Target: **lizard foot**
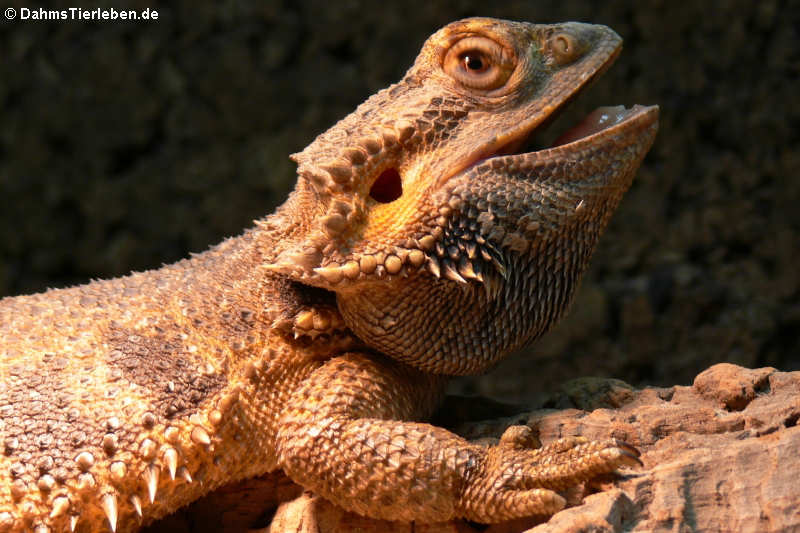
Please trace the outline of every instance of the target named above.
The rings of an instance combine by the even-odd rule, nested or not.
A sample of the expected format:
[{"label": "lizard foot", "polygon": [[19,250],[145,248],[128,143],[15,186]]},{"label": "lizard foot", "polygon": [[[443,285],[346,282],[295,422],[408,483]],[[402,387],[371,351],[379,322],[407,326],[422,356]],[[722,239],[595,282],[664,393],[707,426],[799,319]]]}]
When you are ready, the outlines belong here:
[{"label": "lizard foot", "polygon": [[528,426],[511,426],[504,433],[498,445],[488,448],[482,465],[474,471],[475,475],[469,479],[461,498],[462,514],[469,519],[484,523],[491,523],[525,516],[554,514],[566,506],[566,500],[559,493],[602,474],[611,473],[621,466],[640,466],[639,453],[635,448],[619,440],[592,441],[582,437],[568,437],[560,439],[540,448],[531,449],[537,440]]}]

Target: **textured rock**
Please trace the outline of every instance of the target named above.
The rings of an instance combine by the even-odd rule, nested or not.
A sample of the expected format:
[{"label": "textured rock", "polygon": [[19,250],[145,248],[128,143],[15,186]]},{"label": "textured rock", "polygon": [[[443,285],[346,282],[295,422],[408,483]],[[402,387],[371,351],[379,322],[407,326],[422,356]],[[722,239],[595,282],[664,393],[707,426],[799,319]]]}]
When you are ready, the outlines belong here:
[{"label": "textured rock", "polygon": [[[697,376],[693,385],[636,390],[616,380],[584,379],[568,383],[559,395],[549,401],[559,409],[542,409],[519,415],[460,425],[454,429],[471,439],[498,437],[509,423],[529,423],[544,444],[562,436],[581,435],[591,438],[620,438],[642,450],[643,469],[626,469],[613,479],[599,479],[580,490],[566,495],[572,506],[540,524],[535,518],[485,528],[462,522],[428,525],[378,522],[344,512],[307,492],[293,499],[301,491],[276,476],[221,491],[193,505],[169,523],[154,525],[148,532],[183,531],[194,533],[209,531],[246,531],[244,524],[260,525],[258,531],[273,533],[334,533],[350,531],[404,533],[532,532],[703,531],[779,532],[800,530],[800,484],[796,483],[800,466],[800,372],[783,373],[771,368],[750,370],[728,364],[717,364]],[[197,517],[225,516],[224,526]],[[273,497],[275,487],[284,487],[278,498]],[[268,509],[278,507],[271,521]]]},{"label": "textured rock", "polygon": [[800,526],[800,487],[797,483],[797,474],[800,470],[800,429],[796,425],[800,412],[800,372],[782,373],[770,368],[750,370],[728,364],[719,364],[698,375],[693,386],[638,390],[629,403],[616,410],[598,409],[592,412],[533,414],[530,419],[545,442],[557,435],[577,433],[598,438],[609,433],[637,446],[643,453],[644,468],[635,472],[626,472],[617,485],[623,492],[611,491],[591,496],[589,508],[577,507],[558,514],[549,522],[533,529],[538,532],[573,531],[796,531]]}]

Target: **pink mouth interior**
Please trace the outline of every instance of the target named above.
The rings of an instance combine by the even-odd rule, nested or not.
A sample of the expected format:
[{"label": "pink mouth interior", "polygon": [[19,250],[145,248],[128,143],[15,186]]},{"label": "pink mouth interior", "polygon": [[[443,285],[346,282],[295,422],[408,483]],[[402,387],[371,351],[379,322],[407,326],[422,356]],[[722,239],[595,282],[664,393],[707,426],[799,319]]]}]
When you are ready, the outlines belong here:
[{"label": "pink mouth interior", "polygon": [[499,148],[484,155],[476,157],[467,167],[475,165],[487,159],[510,155],[520,155],[525,152],[532,151],[539,151],[564,145],[595,134],[625,121],[643,109],[643,106],[637,104],[628,109],[624,105],[600,107],[588,114],[580,123],[558,136],[552,144],[547,142],[539,144],[539,131],[547,126],[541,126],[535,130],[512,140]]},{"label": "pink mouth interior", "polygon": [[636,106],[630,109],[626,109],[624,105],[614,106],[600,107],[586,116],[579,124],[573,127],[558,137],[552,145],[554,147],[566,144],[588,136],[624,121],[627,118],[633,114]]}]

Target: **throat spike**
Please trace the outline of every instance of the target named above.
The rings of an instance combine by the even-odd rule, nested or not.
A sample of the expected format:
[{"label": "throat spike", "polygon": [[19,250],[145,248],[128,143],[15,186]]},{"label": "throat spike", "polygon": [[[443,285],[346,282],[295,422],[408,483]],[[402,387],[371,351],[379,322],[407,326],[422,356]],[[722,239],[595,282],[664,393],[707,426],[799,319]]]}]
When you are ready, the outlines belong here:
[{"label": "throat spike", "polygon": [[64,514],[68,511],[70,506],[70,502],[68,498],[64,496],[61,496],[54,499],[51,512],[49,516],[51,519],[56,518]]},{"label": "throat spike", "polygon": [[186,467],[181,467],[178,471],[178,475],[186,481],[186,483],[192,483],[193,479],[189,471]]},{"label": "throat spike", "polygon": [[157,491],[159,476],[159,470],[157,466],[151,463],[146,469],[144,474],[145,480],[147,487],[149,500],[151,504],[154,502]]},{"label": "throat spike", "polygon": [[178,456],[177,452],[174,448],[170,448],[166,449],[163,455],[163,458],[165,462],[169,472],[171,480],[175,481],[176,469],[177,471]]},{"label": "throat spike", "polygon": [[101,498],[101,505],[105,513],[108,520],[111,531],[115,533],[117,523],[118,511],[117,498],[115,494],[107,493]]},{"label": "throat spike", "polygon": [[137,495],[133,495],[130,499],[132,505],[139,519],[143,517],[142,509],[141,500]]}]

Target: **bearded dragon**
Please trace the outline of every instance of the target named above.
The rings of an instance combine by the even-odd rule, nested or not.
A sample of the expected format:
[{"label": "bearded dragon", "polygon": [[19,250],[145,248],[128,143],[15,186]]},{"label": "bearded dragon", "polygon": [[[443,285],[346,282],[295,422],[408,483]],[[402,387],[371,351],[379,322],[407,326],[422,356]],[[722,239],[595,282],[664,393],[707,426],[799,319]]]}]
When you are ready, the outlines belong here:
[{"label": "bearded dragon", "polygon": [[281,469],[296,482],[348,510],[382,519],[433,523],[460,517],[486,524],[534,514],[552,515],[566,505],[559,491],[619,467],[638,463],[636,450],[622,442],[566,438],[535,449],[529,428],[512,425],[496,446],[479,446],[423,421],[432,413],[450,376],[484,372],[504,356],[541,335],[565,312],[597,241],[653,141],[657,128],[658,107],[600,108],[550,146],[534,151],[527,140],[610,65],[620,52],[622,39],[605,26],[571,23],[543,25],[475,18],[452,23],[431,36],[402,80],[374,95],[291,159],[297,163],[297,185],[284,204],[245,233],[186,260],[156,270],[0,301],[0,532],[133,531],[226,483]]}]

